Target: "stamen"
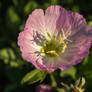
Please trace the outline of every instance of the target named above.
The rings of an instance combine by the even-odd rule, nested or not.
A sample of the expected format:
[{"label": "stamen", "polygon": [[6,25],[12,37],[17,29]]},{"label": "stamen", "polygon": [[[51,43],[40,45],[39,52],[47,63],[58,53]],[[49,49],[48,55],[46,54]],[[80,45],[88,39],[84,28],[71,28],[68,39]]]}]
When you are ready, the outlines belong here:
[{"label": "stamen", "polygon": [[59,34],[58,39],[58,41],[61,43],[59,44],[63,43],[63,38],[62,40],[61,34]]},{"label": "stamen", "polygon": [[53,50],[51,51],[45,52],[51,54],[52,54],[56,56],[60,56],[56,53],[57,52]]},{"label": "stamen", "polygon": [[41,52],[44,53],[44,48],[43,49],[42,47]]},{"label": "stamen", "polygon": [[47,36],[50,38],[51,38],[51,34],[50,36],[49,32],[47,32]]},{"label": "stamen", "polygon": [[62,53],[64,53],[66,48],[67,48],[67,43],[64,43],[64,45],[62,49]]},{"label": "stamen", "polygon": [[41,48],[41,55],[44,56],[45,56],[44,49],[45,48]]},{"label": "stamen", "polygon": [[61,30],[63,34],[63,39],[66,39],[66,37],[64,33],[64,30],[62,28]]},{"label": "stamen", "polygon": [[66,38],[67,41],[72,42],[71,40],[67,39]]},{"label": "stamen", "polygon": [[71,33],[71,31],[69,31],[65,34],[67,35],[65,35],[63,28],[61,30],[63,34],[63,40],[68,40],[66,41],[73,42],[70,40],[66,38],[69,37]]},{"label": "stamen", "polygon": [[70,42],[72,41],[66,38],[72,33],[68,32],[67,31],[66,36],[63,29],[62,30],[62,34],[59,34],[58,37],[55,33],[52,37],[50,34],[47,30],[46,33],[47,38],[43,43],[41,51],[41,55],[46,56],[49,58],[56,58],[60,56],[60,55],[64,53],[67,47],[68,42]]}]

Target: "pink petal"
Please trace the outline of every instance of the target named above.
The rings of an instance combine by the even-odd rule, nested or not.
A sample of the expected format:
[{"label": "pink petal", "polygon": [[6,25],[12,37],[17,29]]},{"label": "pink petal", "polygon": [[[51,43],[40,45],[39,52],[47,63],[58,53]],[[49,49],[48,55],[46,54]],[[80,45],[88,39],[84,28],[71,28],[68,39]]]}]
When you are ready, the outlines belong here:
[{"label": "pink petal", "polygon": [[25,27],[29,29],[31,31],[35,31],[39,33],[44,34],[45,28],[44,14],[43,10],[41,9],[35,9],[32,13],[32,15],[31,13],[26,23],[26,26]]},{"label": "pink petal", "polygon": [[72,35],[76,34],[78,31],[86,25],[87,25],[86,22],[85,18],[81,15],[78,13],[73,12],[71,11],[66,12],[68,13],[68,18],[70,19],[68,19],[71,26],[71,32],[72,30],[71,35]]},{"label": "pink petal", "polygon": [[50,72],[52,72],[56,69],[50,68],[49,68],[45,65],[43,64],[44,60],[43,62],[42,57],[38,56],[38,54],[34,53],[22,53],[22,57],[26,60],[31,63],[38,69],[42,70],[46,70]]},{"label": "pink petal", "polygon": [[35,43],[33,35],[30,30],[26,29],[24,31],[20,32],[18,39],[18,45],[20,46],[20,50],[24,53],[24,52],[27,53],[33,53],[37,51],[38,51],[37,46],[37,44]]},{"label": "pink petal", "polygon": [[[47,31],[51,32],[53,36],[54,33],[57,33],[58,30],[57,29],[57,25],[59,25],[61,25],[59,26],[58,27],[58,29],[61,29],[61,26],[62,25],[64,20],[65,20],[65,17],[63,15],[65,11],[63,8],[57,5],[56,6],[52,6],[47,8],[45,15],[45,20]],[[56,22],[61,18],[59,18],[61,13],[62,12],[63,19],[62,17],[61,21],[63,22]],[[65,16],[66,16],[66,15],[65,14]]]}]

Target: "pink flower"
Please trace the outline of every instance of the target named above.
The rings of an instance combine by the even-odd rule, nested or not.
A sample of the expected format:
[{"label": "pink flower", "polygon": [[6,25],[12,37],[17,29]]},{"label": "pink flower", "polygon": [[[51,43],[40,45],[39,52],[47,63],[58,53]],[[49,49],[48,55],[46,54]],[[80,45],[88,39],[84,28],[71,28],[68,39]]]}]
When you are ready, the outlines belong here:
[{"label": "pink flower", "polygon": [[43,85],[39,85],[36,87],[36,91],[34,92],[51,92],[51,87],[47,85],[45,85],[41,84]]},{"label": "pink flower", "polygon": [[37,9],[32,12],[27,20],[24,30],[21,32],[20,33],[18,39],[18,44],[22,53],[22,57],[26,60],[31,63],[37,68],[42,70],[46,70],[51,72],[57,69],[65,70],[71,67],[76,64],[80,63],[84,57],[88,55],[90,46],[91,46],[92,40],[92,31],[91,27],[88,26],[85,19],[84,20],[83,16],[77,13],[71,12],[73,11],[68,11],[61,7],[57,5],[55,6],[49,6],[45,12],[41,9]]}]

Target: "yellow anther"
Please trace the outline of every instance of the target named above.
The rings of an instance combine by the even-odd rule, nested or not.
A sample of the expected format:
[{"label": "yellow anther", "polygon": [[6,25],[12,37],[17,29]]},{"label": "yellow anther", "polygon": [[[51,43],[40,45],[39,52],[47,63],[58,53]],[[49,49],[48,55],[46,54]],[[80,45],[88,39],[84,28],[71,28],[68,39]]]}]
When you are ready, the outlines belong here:
[{"label": "yellow anther", "polygon": [[42,47],[41,52],[44,53],[44,48],[43,49]]},{"label": "yellow anther", "polygon": [[64,45],[62,49],[62,53],[64,53],[66,48],[67,48],[67,44],[65,42]]},{"label": "yellow anther", "polygon": [[57,52],[53,50],[51,51],[45,52],[51,54],[52,54],[56,56],[60,56],[56,53]]},{"label": "yellow anther", "polygon": [[64,42],[63,41],[61,34],[59,34],[58,39],[58,40],[60,44]]},{"label": "yellow anther", "polygon": [[41,56],[45,56],[44,49],[45,48],[41,48]]}]

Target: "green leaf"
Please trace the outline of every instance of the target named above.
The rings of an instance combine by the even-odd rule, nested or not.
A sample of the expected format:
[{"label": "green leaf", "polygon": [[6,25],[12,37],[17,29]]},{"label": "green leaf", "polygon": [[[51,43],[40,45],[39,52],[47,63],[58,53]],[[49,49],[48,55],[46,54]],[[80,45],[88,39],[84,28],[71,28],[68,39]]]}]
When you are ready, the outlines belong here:
[{"label": "green leaf", "polygon": [[75,4],[72,8],[73,11],[76,12],[80,12],[79,6],[75,6]]},{"label": "green leaf", "polygon": [[64,77],[68,75],[72,77],[74,79],[76,79],[76,68],[74,67],[71,68],[65,71],[62,71],[60,74],[61,77]]},{"label": "green leaf", "polygon": [[86,83],[87,81],[88,85],[91,85],[92,83],[92,47],[90,50],[90,54],[87,56],[85,58],[81,64],[79,65],[78,70],[79,76],[82,75],[86,78]]},{"label": "green leaf", "polygon": [[[89,20],[88,25],[92,27],[92,21],[90,21]],[[92,16],[91,15],[91,17],[92,17]]]},{"label": "green leaf", "polygon": [[63,89],[65,88],[56,88],[57,92],[67,92]]},{"label": "green leaf", "polygon": [[29,14],[30,12],[31,11],[36,8],[38,7],[38,6],[37,2],[33,1],[30,1],[25,5],[24,10],[24,14]]},{"label": "green leaf", "polygon": [[1,49],[0,52],[0,59],[4,60],[4,63],[7,63],[5,64],[9,63],[10,60],[15,60],[15,58],[16,58],[14,53],[12,49],[10,48],[3,48],[5,49]]},{"label": "green leaf", "polygon": [[5,64],[8,64],[12,67],[19,67],[20,65],[21,64],[17,61],[21,61],[19,56],[19,58],[17,58],[17,57],[14,50],[11,48],[4,48],[0,50],[0,59],[4,61]]},{"label": "green leaf", "polygon": [[43,71],[41,71],[37,69],[34,70],[26,74],[23,78],[21,82],[21,84],[23,84],[27,82],[30,84],[32,84],[41,80],[42,80],[44,72],[43,74]]},{"label": "green leaf", "polygon": [[[8,22],[6,25],[9,30],[9,32],[12,32],[13,33],[15,29],[16,31],[19,25],[21,20],[18,14],[15,10],[14,7],[9,7],[7,10],[6,17],[5,18],[6,22]],[[15,33],[16,33],[16,32],[15,31]]]},{"label": "green leaf", "polygon": [[42,80],[41,78],[40,82],[44,82],[43,81],[46,77],[48,73],[47,71],[42,71]]}]

